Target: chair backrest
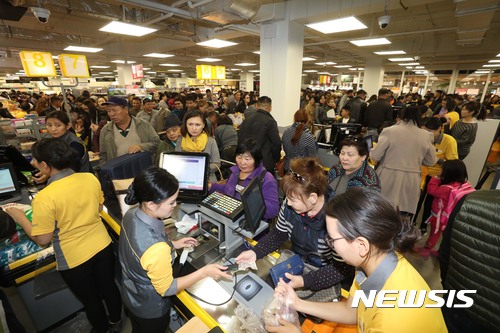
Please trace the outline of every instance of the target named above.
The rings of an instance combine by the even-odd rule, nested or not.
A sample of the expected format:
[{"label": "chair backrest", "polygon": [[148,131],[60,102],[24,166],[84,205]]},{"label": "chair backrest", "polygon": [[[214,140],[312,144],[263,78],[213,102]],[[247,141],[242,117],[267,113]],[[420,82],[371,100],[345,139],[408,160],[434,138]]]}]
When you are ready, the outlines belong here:
[{"label": "chair backrest", "polygon": [[477,290],[477,293],[471,296],[474,301],[473,307],[462,309],[469,320],[482,327],[487,331],[500,331],[500,324],[498,296],[500,292],[500,284],[498,280],[500,272],[500,190],[479,190],[466,195],[463,200],[458,203],[450,217],[448,225],[443,235],[443,240],[439,251],[442,281],[445,290]]}]

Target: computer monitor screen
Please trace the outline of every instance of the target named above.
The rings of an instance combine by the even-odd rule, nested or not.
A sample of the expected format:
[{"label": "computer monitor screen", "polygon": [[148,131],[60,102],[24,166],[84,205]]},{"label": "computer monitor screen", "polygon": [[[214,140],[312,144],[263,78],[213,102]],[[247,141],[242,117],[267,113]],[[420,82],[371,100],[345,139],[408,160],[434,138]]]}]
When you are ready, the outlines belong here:
[{"label": "computer monitor screen", "polygon": [[255,177],[244,189],[241,194],[241,199],[244,208],[245,224],[244,228],[248,230],[253,233],[256,232],[265,213],[266,209],[265,202],[262,193],[261,182],[260,177]]},{"label": "computer monitor screen", "polygon": [[179,182],[179,195],[178,200],[186,202],[202,200],[208,193],[208,186],[209,166],[210,156],[206,153],[182,152],[170,152],[168,153],[162,153],[160,160],[160,167],[166,170],[175,176]]},{"label": "computer monitor screen", "polygon": [[4,163],[11,162],[14,166],[14,168],[17,178],[22,184],[26,185],[28,181],[21,171],[28,171],[30,172],[36,170],[21,153],[21,152],[11,145],[0,145],[0,163]]},{"label": "computer monitor screen", "polygon": [[341,147],[339,146],[341,141],[345,139],[346,137],[360,134],[362,126],[361,124],[353,123],[347,123],[343,124],[332,124],[332,130],[329,143],[333,146],[333,150],[334,154],[339,155]]},{"label": "computer monitor screen", "polygon": [[5,202],[19,200],[21,197],[21,192],[20,185],[17,179],[13,164],[11,163],[4,163],[0,165],[0,202]]}]

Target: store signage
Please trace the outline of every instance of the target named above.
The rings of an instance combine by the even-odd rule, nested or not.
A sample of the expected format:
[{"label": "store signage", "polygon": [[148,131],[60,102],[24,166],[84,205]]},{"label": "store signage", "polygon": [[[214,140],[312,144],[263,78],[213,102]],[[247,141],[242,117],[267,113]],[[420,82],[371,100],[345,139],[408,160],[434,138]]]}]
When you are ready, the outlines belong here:
[{"label": "store signage", "polygon": [[320,74],[319,79],[320,84],[330,84],[331,82],[331,76],[325,75],[321,75]]},{"label": "store signage", "polygon": [[225,66],[200,65],[197,65],[196,68],[197,75],[197,79],[225,79],[225,74],[226,70]]},{"label": "store signage", "polygon": [[132,77],[133,79],[137,79],[144,78],[143,64],[138,64],[136,65],[132,65]]},{"label": "store signage", "polygon": [[79,78],[86,78],[90,77],[86,56],[85,55],[67,54],[59,54],[58,58],[62,76],[66,77]]},{"label": "store signage", "polygon": [[52,77],[56,76],[56,71],[52,57],[52,54],[49,52],[42,52],[24,51],[19,52],[24,71],[28,77]]}]

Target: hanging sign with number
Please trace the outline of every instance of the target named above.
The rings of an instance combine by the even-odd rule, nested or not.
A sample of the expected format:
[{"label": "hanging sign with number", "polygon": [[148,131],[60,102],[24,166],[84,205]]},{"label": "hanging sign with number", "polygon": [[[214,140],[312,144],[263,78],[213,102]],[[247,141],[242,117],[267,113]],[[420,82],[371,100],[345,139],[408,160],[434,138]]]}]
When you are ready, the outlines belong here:
[{"label": "hanging sign with number", "polygon": [[27,77],[56,77],[56,72],[51,52],[40,52],[24,51],[19,52],[23,67]]},{"label": "hanging sign with number", "polygon": [[67,77],[85,78],[90,77],[86,56],[85,55],[65,54],[60,54],[58,57],[62,76]]}]

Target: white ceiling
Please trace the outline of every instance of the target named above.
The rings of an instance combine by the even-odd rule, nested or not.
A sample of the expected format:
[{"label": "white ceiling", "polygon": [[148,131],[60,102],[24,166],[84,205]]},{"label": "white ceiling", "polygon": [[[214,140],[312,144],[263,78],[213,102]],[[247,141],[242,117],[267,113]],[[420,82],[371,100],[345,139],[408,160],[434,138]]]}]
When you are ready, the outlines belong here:
[{"label": "white ceiling", "polygon": [[[220,64],[233,69],[236,62],[248,62],[259,63],[259,55],[252,53],[259,49],[261,25],[285,19],[304,24],[353,15],[366,25],[368,29],[326,35],[305,27],[304,56],[315,57],[318,61],[304,62],[303,68],[338,73],[340,69],[315,65],[315,62],[329,61],[363,68],[367,58],[378,57],[385,59],[385,72],[400,72],[407,69],[387,60],[388,56],[376,56],[373,51],[392,50],[405,50],[408,56],[419,57],[419,63],[432,72],[457,68],[461,70],[477,70],[500,53],[498,38],[500,31],[500,2],[491,0],[352,0],[293,0],[289,1],[225,0],[160,1],[144,0],[83,0],[0,0],[17,5],[49,8],[51,14],[47,24],[39,23],[29,9],[19,21],[0,20],[0,76],[22,69],[18,54],[20,50],[33,50],[50,51],[56,56],[69,44],[104,48],[98,54],[87,54],[89,65],[112,65],[109,61],[116,59],[134,60],[158,72],[170,69],[158,65],[165,62],[180,64],[189,76],[194,76],[195,58],[210,56],[224,59]],[[112,20],[122,20],[124,16],[127,22],[146,25],[159,29],[155,33],[141,37],[131,37],[102,32],[98,30]],[[252,15],[251,6],[259,10],[251,19],[244,19],[228,24],[220,24],[202,19],[209,6],[223,8],[217,12],[218,16],[228,12],[228,8],[239,8],[239,13],[246,9]],[[196,42],[213,37],[234,41],[239,45],[221,49],[213,49],[197,46]],[[393,44],[360,48],[348,42],[353,39],[371,38],[372,37],[387,37]],[[170,53],[176,57],[164,59],[147,58],[142,55],[153,52]],[[377,18],[386,14],[392,18],[388,27],[383,30],[379,28]],[[449,79],[449,71],[437,77]],[[458,79],[464,79],[468,74],[463,74]],[[243,69],[258,69],[258,66]]]}]

